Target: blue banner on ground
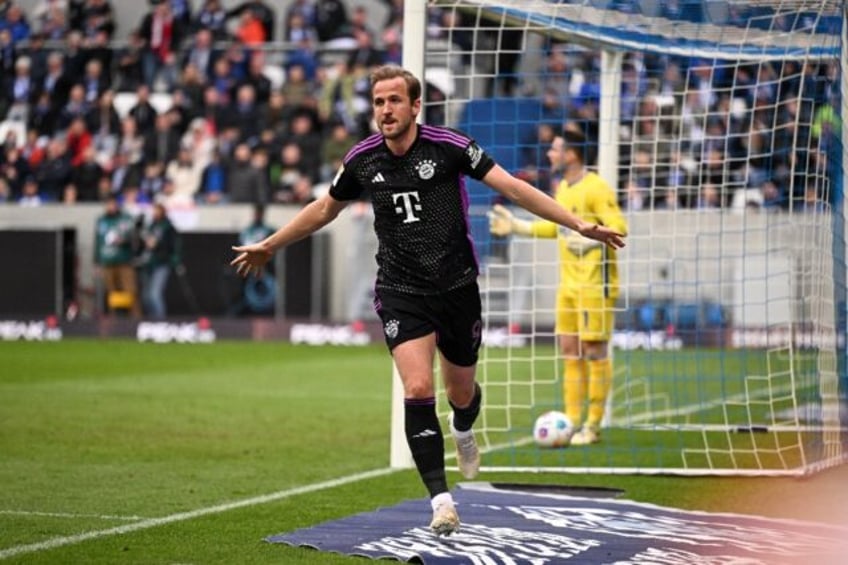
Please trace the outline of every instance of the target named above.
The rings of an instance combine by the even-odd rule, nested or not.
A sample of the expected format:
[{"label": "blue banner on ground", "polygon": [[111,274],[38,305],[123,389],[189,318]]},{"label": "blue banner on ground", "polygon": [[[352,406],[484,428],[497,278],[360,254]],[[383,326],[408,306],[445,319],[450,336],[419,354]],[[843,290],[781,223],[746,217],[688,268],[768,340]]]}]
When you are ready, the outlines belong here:
[{"label": "blue banner on ground", "polygon": [[458,486],[453,492],[462,522],[461,532],[448,538],[435,537],[427,528],[430,516],[429,500],[420,499],[285,534],[268,537],[267,541],[314,548],[318,550],[367,557],[436,564],[472,564],[476,565],[581,563],[586,564],[634,564],[764,565],[813,563],[822,564],[841,563],[847,551],[848,528],[808,522],[770,519],[745,515],[684,511],[630,501],[499,490],[484,483]]}]

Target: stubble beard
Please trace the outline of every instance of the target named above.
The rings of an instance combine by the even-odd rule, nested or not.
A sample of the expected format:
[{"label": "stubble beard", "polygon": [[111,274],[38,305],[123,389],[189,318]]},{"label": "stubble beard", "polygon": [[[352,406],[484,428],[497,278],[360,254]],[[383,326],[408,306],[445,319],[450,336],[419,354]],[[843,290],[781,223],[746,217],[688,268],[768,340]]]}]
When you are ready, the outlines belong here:
[{"label": "stubble beard", "polygon": [[399,120],[395,120],[395,121],[392,125],[396,127],[391,133],[387,133],[385,128],[385,124],[381,124],[380,130],[385,139],[393,140],[401,138],[409,131],[412,122],[410,121],[404,124],[402,124]]}]

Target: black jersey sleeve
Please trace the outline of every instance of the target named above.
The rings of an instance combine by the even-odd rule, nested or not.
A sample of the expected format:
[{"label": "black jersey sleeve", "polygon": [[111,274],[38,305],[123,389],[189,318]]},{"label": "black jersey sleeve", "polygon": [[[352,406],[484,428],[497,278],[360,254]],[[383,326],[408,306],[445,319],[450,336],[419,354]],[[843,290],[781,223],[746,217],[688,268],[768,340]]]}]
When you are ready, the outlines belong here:
[{"label": "black jersey sleeve", "polygon": [[467,140],[467,144],[459,157],[463,173],[477,180],[481,180],[496,164],[493,158],[473,139],[462,132],[449,128],[445,128]]},{"label": "black jersey sleeve", "polygon": [[353,172],[353,168],[349,162],[340,166],[330,186],[329,194],[335,199],[339,201],[348,201],[358,199],[364,190]]}]

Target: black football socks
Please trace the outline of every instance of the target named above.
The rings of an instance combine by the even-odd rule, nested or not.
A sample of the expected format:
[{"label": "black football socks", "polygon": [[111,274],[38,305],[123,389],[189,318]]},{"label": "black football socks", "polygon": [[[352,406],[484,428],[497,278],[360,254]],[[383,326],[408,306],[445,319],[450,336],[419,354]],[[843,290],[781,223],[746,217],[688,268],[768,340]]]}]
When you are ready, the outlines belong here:
[{"label": "black football socks", "polygon": [[446,476],[444,465],[444,440],[440,427],[436,411],[436,403],[434,397],[419,399],[405,399],[405,430],[407,441],[420,476],[432,498],[441,493],[448,492]]}]

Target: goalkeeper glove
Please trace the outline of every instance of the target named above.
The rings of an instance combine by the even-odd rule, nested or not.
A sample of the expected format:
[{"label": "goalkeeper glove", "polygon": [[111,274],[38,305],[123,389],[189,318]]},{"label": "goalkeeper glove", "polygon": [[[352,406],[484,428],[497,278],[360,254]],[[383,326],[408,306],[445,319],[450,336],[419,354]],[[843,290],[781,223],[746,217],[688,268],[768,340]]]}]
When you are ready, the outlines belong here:
[{"label": "goalkeeper glove", "polygon": [[500,204],[496,204],[488,214],[490,234],[503,237],[512,234],[527,235],[531,235],[532,231],[531,222],[515,218],[511,211]]},{"label": "goalkeeper glove", "polygon": [[571,231],[565,238],[566,247],[574,255],[580,257],[594,249],[600,248],[603,244],[599,241],[586,237],[575,231]]}]

